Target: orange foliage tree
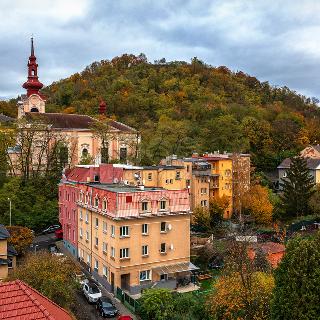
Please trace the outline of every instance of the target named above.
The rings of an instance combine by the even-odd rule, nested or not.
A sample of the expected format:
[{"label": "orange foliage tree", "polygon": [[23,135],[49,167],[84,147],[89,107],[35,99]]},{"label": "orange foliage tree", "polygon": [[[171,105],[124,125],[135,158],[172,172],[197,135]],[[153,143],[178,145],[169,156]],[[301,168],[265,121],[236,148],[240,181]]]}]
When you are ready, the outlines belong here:
[{"label": "orange foliage tree", "polygon": [[10,234],[10,238],[8,240],[8,244],[13,245],[18,254],[22,254],[25,253],[26,249],[32,244],[34,237],[32,230],[26,227],[20,226],[7,226],[6,228]]},{"label": "orange foliage tree", "polygon": [[253,185],[248,192],[244,195],[243,202],[243,207],[246,212],[253,216],[257,223],[265,224],[269,224],[272,222],[273,206],[269,199],[269,193],[267,188],[260,185]]}]

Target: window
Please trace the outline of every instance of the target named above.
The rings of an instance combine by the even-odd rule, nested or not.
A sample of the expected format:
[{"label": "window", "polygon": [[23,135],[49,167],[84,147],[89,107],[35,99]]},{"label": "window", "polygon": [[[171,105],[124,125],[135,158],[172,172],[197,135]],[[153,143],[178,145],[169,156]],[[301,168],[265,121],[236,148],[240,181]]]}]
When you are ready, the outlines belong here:
[{"label": "window", "polygon": [[107,233],[107,224],[104,220],[103,223],[103,233]]},{"label": "window", "polygon": [[90,232],[86,231],[86,241],[89,241],[89,233]]},{"label": "window", "polygon": [[142,211],[148,211],[148,202],[144,201],[143,203],[142,201]]},{"label": "window", "polygon": [[95,182],[99,182],[99,175],[94,175],[94,180]]},{"label": "window", "polygon": [[120,229],[120,237],[128,237],[129,235],[129,226],[121,226]]},{"label": "window", "polygon": [[113,225],[111,225],[111,237],[115,237],[115,226]]},{"label": "window", "polygon": [[173,184],[173,179],[170,179],[170,184]]},{"label": "window", "polygon": [[90,264],[91,258],[89,254],[87,254],[87,264]]},{"label": "window", "polygon": [[83,219],[83,215],[82,208],[80,208],[80,218],[81,222]]},{"label": "window", "polygon": [[161,274],[160,277],[160,281],[167,281],[168,277],[168,275],[166,274]]},{"label": "window", "polygon": [[161,222],[160,231],[162,232],[166,232],[167,231],[166,228],[166,222]]},{"label": "window", "polygon": [[97,208],[99,205],[99,198],[96,196],[94,200],[94,206]]},{"label": "window", "polygon": [[166,243],[161,243],[160,252],[162,253],[166,253]]},{"label": "window", "polygon": [[104,199],[102,203],[102,210],[106,211],[107,209],[107,201]]},{"label": "window", "polygon": [[107,254],[107,243],[103,242],[103,253]]},{"label": "window", "polygon": [[142,224],[142,233],[143,235],[147,235],[148,233],[148,224]]},{"label": "window", "polygon": [[120,150],[120,162],[122,162],[126,161],[127,157],[127,148],[125,147],[121,147]]},{"label": "window", "polygon": [[99,243],[98,237],[95,237],[95,247],[98,247],[98,241]]},{"label": "window", "polygon": [[207,201],[208,200],[201,200],[201,206],[203,207],[207,207],[208,206]]},{"label": "window", "polygon": [[85,221],[88,225],[88,211],[86,211],[86,216]]},{"label": "window", "polygon": [[85,196],[85,204],[88,204],[88,198],[89,198],[87,193]]},{"label": "window", "polygon": [[108,153],[108,145],[105,141],[104,146],[101,147],[101,163],[108,163],[109,158]]},{"label": "window", "polygon": [[120,251],[120,259],[130,258],[129,257],[129,248],[121,248]]},{"label": "window", "polygon": [[187,167],[187,172],[191,171],[190,170],[190,166],[189,165],[185,166]]},{"label": "window", "polygon": [[140,281],[144,281],[151,280],[150,274],[151,276],[151,271],[149,270],[142,270],[144,271],[140,271]]},{"label": "window", "polygon": [[95,271],[98,272],[99,266],[98,260],[95,259],[94,268]]},{"label": "window", "polygon": [[169,184],[169,179],[166,179],[166,184]]},{"label": "window", "polygon": [[111,257],[114,258],[115,258],[115,248],[113,247],[111,247]]},{"label": "window", "polygon": [[166,210],[166,200],[161,200],[160,203],[160,210]]},{"label": "window", "polygon": [[132,203],[132,196],[126,196],[126,203]]},{"label": "window", "polygon": [[225,176],[229,177],[230,175],[231,177],[231,171],[232,170],[229,169],[225,170]]},{"label": "window", "polygon": [[180,171],[176,171],[176,177],[175,178],[176,180],[180,180],[181,178],[181,172]]},{"label": "window", "polygon": [[285,172],[287,171],[283,172],[283,178],[286,178],[287,176],[287,172]]},{"label": "window", "polygon": [[98,229],[99,225],[99,219],[97,218],[95,218],[95,228]]},{"label": "window", "polygon": [[81,239],[83,236],[83,231],[81,227],[79,230],[79,235]]},{"label": "window", "polygon": [[201,194],[207,194],[207,188],[201,188]]},{"label": "window", "polygon": [[152,179],[152,173],[148,173],[148,176],[147,178],[150,182]]},{"label": "window", "polygon": [[142,248],[142,256],[147,256],[149,253],[148,249],[148,245],[143,245]]},{"label": "window", "polygon": [[83,148],[82,153],[82,157],[84,158],[88,157],[88,153],[89,153],[87,148]]},{"label": "window", "polygon": [[109,273],[108,266],[107,268],[104,264],[103,266],[103,276],[108,279],[108,275]]}]

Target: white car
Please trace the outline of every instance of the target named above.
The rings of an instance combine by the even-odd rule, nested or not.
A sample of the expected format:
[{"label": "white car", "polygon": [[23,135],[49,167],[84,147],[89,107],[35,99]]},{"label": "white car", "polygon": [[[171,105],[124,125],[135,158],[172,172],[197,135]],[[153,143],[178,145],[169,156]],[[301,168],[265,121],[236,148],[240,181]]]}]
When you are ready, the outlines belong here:
[{"label": "white car", "polygon": [[96,303],[98,299],[102,296],[101,290],[99,289],[95,283],[90,282],[83,284],[83,292],[89,303]]}]

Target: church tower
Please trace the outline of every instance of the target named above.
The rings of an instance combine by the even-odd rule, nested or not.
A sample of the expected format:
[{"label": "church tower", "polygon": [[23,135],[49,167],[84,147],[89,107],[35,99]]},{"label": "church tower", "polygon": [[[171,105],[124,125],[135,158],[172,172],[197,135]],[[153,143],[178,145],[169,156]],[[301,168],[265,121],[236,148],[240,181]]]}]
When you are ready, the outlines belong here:
[{"label": "church tower", "polygon": [[34,48],[33,38],[31,38],[31,51],[27,66],[28,66],[28,74],[27,81],[21,86],[27,90],[27,94],[22,96],[22,100],[18,102],[18,119],[25,115],[26,112],[34,112],[45,113],[45,97],[39,91],[44,85],[39,81],[38,76],[38,65],[36,59]]}]

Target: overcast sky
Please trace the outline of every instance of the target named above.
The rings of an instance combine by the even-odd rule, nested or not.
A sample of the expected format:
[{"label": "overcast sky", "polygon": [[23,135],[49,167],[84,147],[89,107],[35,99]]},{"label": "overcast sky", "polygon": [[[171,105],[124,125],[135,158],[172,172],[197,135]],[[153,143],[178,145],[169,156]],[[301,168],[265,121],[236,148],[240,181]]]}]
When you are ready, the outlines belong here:
[{"label": "overcast sky", "polygon": [[258,0],[167,0],[153,1],[131,0],[0,0],[0,97],[13,97],[25,91],[20,87],[26,78],[26,65],[30,50],[30,36],[34,33],[36,54],[39,65],[39,78],[46,85],[84,69],[90,63],[104,59],[110,59],[124,53],[145,53],[150,62],[164,57],[168,60],[184,60],[189,62],[192,57],[196,56],[205,62],[214,66],[224,65],[234,71],[241,70],[273,85],[286,86],[303,94],[320,98],[319,74],[320,50],[320,1],[316,0]]}]

